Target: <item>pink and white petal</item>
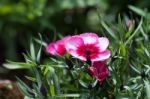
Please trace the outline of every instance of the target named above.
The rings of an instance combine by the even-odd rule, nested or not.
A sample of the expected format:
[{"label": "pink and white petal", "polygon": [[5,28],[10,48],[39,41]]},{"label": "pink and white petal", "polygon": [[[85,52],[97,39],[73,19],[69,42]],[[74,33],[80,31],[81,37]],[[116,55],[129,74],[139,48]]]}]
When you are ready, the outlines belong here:
[{"label": "pink and white petal", "polygon": [[66,50],[63,44],[55,44],[55,47],[54,45],[57,55],[63,56],[66,52]]},{"label": "pink and white petal", "polygon": [[78,46],[84,45],[84,43],[82,39],[78,36],[73,36],[67,40],[65,44],[65,47],[67,51],[72,50],[77,50],[78,48]]},{"label": "pink and white petal", "polygon": [[98,79],[101,81],[105,80],[109,73],[107,68],[105,66],[105,71],[104,71],[100,73],[99,72]]},{"label": "pink and white petal", "polygon": [[82,33],[84,34],[80,34],[80,36],[83,40],[85,45],[86,44],[94,44],[98,43],[98,38],[99,38],[97,34],[93,33]]},{"label": "pink and white petal", "polygon": [[55,55],[56,53],[55,46],[54,48],[55,44],[54,43],[50,43],[47,48],[47,50],[46,48],[47,52],[51,54],[51,55]]},{"label": "pink and white petal", "polygon": [[72,55],[74,57],[80,59],[84,61],[86,61],[86,57],[79,54],[78,54],[76,50],[74,50],[70,49],[69,51],[68,49],[68,53]]},{"label": "pink and white petal", "polygon": [[91,57],[91,61],[103,61],[109,58],[111,54],[109,50],[106,50],[97,54],[97,57]]},{"label": "pink and white petal", "polygon": [[99,48],[101,52],[106,50],[109,44],[109,40],[105,37],[101,37],[98,39],[99,43],[97,45]]},{"label": "pink and white petal", "polygon": [[98,72],[97,72],[96,68],[95,68],[92,66],[88,68],[89,73],[96,78],[98,76]]},{"label": "pink and white petal", "polygon": [[105,67],[106,61],[94,61],[92,65],[94,67],[98,69],[100,69],[104,67]]}]

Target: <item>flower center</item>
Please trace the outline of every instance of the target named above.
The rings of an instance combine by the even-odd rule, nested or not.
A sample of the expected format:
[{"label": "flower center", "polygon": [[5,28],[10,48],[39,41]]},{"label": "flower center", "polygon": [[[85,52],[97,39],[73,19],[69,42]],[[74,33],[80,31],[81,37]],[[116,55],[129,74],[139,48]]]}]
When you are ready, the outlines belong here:
[{"label": "flower center", "polygon": [[88,60],[86,61],[91,60],[91,56],[92,58],[94,54],[94,56],[98,54],[99,50],[94,44],[89,44],[91,45],[87,45],[79,46],[77,52],[80,56],[83,56]]}]

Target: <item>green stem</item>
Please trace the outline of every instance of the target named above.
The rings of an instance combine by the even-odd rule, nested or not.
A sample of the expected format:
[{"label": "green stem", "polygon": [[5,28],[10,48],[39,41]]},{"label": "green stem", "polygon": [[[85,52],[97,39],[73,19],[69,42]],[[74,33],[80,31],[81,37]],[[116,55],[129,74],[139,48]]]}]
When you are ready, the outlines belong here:
[{"label": "green stem", "polygon": [[53,74],[53,80],[55,91],[56,94],[60,94],[60,87],[58,81],[59,83],[57,75],[54,73]]}]

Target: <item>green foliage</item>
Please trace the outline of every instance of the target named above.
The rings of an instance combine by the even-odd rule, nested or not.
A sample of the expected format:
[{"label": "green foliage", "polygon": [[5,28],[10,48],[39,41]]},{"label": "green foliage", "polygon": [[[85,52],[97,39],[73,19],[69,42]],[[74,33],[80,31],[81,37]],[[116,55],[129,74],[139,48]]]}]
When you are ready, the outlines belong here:
[{"label": "green foliage", "polygon": [[[96,25],[101,33],[101,35],[108,37],[110,41],[111,58],[107,61],[107,65],[109,69],[110,74],[106,81],[101,84],[98,83],[87,71],[88,64],[74,58],[70,58],[73,66],[72,68],[69,68],[66,62],[64,57],[58,57],[58,56],[51,58],[42,57],[42,49],[44,46],[44,51],[47,45],[42,39],[41,35],[39,39],[34,40],[40,45],[37,47],[33,40],[30,40],[30,51],[23,55],[26,62],[15,62],[9,61],[3,64],[5,68],[12,69],[26,69],[31,72],[24,77],[30,82],[31,86],[27,84],[19,78],[17,78],[18,86],[22,92],[25,96],[25,99],[47,99],[52,98],[56,99],[59,98],[63,99],[67,98],[84,99],[103,99],[107,98],[112,99],[123,99],[121,98],[138,99],[142,98],[145,99],[149,99],[150,87],[150,42],[149,38],[150,26],[150,21],[149,12],[133,6],[129,6],[129,10],[130,9],[141,18],[130,18],[125,15],[123,16],[119,15],[116,22],[106,20],[105,15],[101,14],[101,12],[99,16],[99,9],[93,13],[98,13],[97,17],[99,20]],[[42,33],[47,29],[57,34],[51,36],[63,37],[64,36],[55,30],[55,21],[53,24],[53,17],[58,16],[62,12],[66,10],[70,10],[78,8],[82,9],[91,6],[101,7],[98,2],[106,3],[101,0],[87,0],[87,2],[83,2],[83,0],[74,0],[74,2],[71,2],[72,0],[51,1],[50,5],[46,7],[46,0],[40,0],[36,1],[31,0],[21,1],[18,3],[11,4],[5,1],[1,4],[0,15],[4,16],[9,15],[8,17],[3,19],[9,19],[10,23],[18,22],[17,23],[23,22],[20,27],[30,33],[33,32],[34,30]],[[4,28],[9,28],[9,30],[4,30],[9,32],[13,39],[16,34],[19,30],[8,25],[8,26]],[[28,28],[28,25],[31,26],[34,24],[33,28],[35,29],[31,32]],[[2,27],[5,21],[1,21]],[[69,54],[65,56],[69,59]],[[82,25],[84,26],[84,22],[82,21]],[[88,26],[85,28],[90,30]],[[15,35],[11,35],[13,31]],[[40,28],[35,28],[37,25]],[[50,37],[54,40],[57,39]],[[105,6],[103,10],[106,10]],[[23,24],[26,27],[22,27]],[[10,41],[6,43],[10,44]],[[93,29],[97,29],[96,27]]]}]

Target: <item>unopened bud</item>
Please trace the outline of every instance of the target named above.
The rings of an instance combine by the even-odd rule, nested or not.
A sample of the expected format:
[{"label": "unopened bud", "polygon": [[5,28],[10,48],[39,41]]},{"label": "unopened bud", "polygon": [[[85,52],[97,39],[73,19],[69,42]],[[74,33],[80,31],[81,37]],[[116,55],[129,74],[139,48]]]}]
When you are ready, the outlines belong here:
[{"label": "unopened bud", "polygon": [[127,23],[127,27],[130,28],[131,28],[133,24],[132,20],[128,20]]}]

